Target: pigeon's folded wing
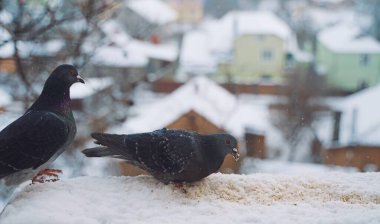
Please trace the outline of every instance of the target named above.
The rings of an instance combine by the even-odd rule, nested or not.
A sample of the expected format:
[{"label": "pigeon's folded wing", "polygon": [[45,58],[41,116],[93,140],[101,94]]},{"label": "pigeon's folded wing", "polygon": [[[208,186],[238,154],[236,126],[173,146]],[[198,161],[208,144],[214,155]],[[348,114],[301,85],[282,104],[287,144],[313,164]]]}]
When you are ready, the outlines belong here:
[{"label": "pigeon's folded wing", "polygon": [[194,144],[192,138],[173,137],[169,135],[158,135],[155,132],[151,133],[134,135],[128,135],[125,139],[125,148],[132,154],[133,160],[138,161],[138,164],[150,172],[163,173],[180,173],[195,154],[191,149],[193,148],[190,144]]},{"label": "pigeon's folded wing", "polygon": [[24,115],[0,132],[0,178],[24,169],[32,168],[36,168],[47,161],[56,153],[59,148],[65,144],[69,134],[69,127],[62,117],[50,112],[40,111],[33,111]]}]

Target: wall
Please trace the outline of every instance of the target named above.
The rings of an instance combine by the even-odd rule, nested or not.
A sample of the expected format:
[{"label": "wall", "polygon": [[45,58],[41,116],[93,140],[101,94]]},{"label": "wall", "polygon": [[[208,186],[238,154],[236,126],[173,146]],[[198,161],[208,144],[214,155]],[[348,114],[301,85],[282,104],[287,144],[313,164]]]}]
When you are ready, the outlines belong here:
[{"label": "wall", "polygon": [[328,86],[332,88],[337,88],[346,91],[354,91],[360,88],[364,82],[369,86],[373,86],[380,82],[380,54],[369,54],[369,63],[366,67],[360,64],[361,56],[363,54],[357,54],[349,53],[345,54],[339,53],[335,53],[331,51],[319,42],[317,49],[317,59],[318,67],[323,67],[323,73],[325,73]]},{"label": "wall", "polygon": [[348,166],[357,167],[359,170],[364,171],[368,165],[377,165],[377,171],[380,171],[380,146],[355,146],[349,147],[344,147],[325,150],[323,153],[323,156],[325,164],[331,165]]},{"label": "wall", "polygon": [[[231,67],[231,73],[236,81],[257,81],[266,77],[272,80],[283,80],[283,72],[285,64],[286,51],[284,41],[278,37],[271,35],[244,35],[237,38],[234,44],[234,58]],[[272,59],[268,61],[262,59],[262,52],[266,50],[272,51]]]}]

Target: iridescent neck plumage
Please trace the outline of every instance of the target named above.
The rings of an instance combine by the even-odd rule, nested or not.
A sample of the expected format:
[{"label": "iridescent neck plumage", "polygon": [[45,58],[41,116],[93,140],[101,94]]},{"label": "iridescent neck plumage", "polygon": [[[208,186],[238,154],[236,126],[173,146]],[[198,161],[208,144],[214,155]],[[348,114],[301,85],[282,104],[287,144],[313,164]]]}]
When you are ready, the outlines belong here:
[{"label": "iridescent neck plumage", "polygon": [[28,111],[31,110],[44,110],[62,112],[66,114],[70,112],[71,112],[70,96],[70,92],[69,87],[67,87],[63,89],[56,89],[46,88],[46,85],[41,94],[34,104],[30,107]]}]

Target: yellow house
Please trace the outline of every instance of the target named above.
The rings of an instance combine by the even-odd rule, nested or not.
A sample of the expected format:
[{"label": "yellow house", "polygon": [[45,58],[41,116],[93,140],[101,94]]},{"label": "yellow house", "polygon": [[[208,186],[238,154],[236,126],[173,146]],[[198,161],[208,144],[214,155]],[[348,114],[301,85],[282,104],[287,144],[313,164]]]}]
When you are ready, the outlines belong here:
[{"label": "yellow house", "polygon": [[[224,25],[230,29],[231,35],[231,53],[232,59],[230,62],[230,68],[219,73],[219,75],[230,76],[237,81],[282,81],[284,71],[287,61],[288,55],[297,50],[295,42],[296,42],[288,25],[274,14],[270,12],[262,11],[237,11],[235,12],[230,12],[221,19]],[[225,74],[227,72],[230,74]]]},{"label": "yellow house", "polygon": [[183,23],[197,23],[201,21],[202,21],[204,13],[203,12],[203,1],[201,0],[168,0],[169,5],[176,10],[178,17],[177,16],[177,21]]},{"label": "yellow house", "polygon": [[287,24],[271,12],[263,11],[234,11],[227,14],[219,20],[206,20],[199,29],[188,32],[183,39],[179,67],[178,78],[195,75],[207,75],[222,81],[228,81],[250,83],[250,84],[263,81],[276,82],[282,82],[285,70],[294,63],[310,62],[310,56],[298,49],[297,42],[295,36]]},{"label": "yellow house", "polygon": [[237,38],[234,43],[234,57],[231,64],[230,74],[242,81],[257,80],[281,80],[285,66],[286,52],[286,48],[284,40],[274,35],[264,35],[246,34]]}]

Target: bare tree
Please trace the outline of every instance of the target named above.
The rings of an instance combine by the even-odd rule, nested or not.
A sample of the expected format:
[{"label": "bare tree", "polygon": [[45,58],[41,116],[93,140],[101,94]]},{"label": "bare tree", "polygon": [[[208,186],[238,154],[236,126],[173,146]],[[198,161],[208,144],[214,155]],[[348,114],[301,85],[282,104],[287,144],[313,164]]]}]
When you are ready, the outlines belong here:
[{"label": "bare tree", "polygon": [[313,128],[313,124],[316,120],[319,111],[327,109],[323,104],[321,100],[323,91],[323,87],[320,78],[311,71],[311,69],[305,68],[297,68],[295,71],[287,75],[286,86],[284,93],[284,98],[282,102],[272,105],[271,108],[274,112],[272,118],[272,123],[280,130],[287,142],[290,150],[288,159],[292,162],[295,158],[297,147],[304,136],[305,131],[312,133],[316,136]]},{"label": "bare tree", "polygon": [[[30,95],[35,96],[32,84],[41,74],[46,76],[46,72],[54,66],[61,63],[66,62],[72,63],[77,66],[82,66],[87,62],[89,52],[85,50],[84,43],[91,38],[95,39],[96,35],[94,35],[98,29],[97,25],[99,20],[115,5],[109,1],[84,0],[54,1],[34,1],[16,0],[18,1],[1,2],[2,10],[6,10],[9,15],[10,19],[7,21],[0,20],[0,28],[4,29],[10,34],[9,38],[0,42],[0,48],[6,44],[10,44],[13,48],[12,58],[16,66],[16,72],[26,90],[23,98],[27,107]],[[28,48],[43,48],[41,49],[35,49],[40,52],[47,48],[46,44],[53,40],[58,41],[62,46],[62,48],[48,55],[34,54],[30,51],[25,55],[21,52]]]}]

